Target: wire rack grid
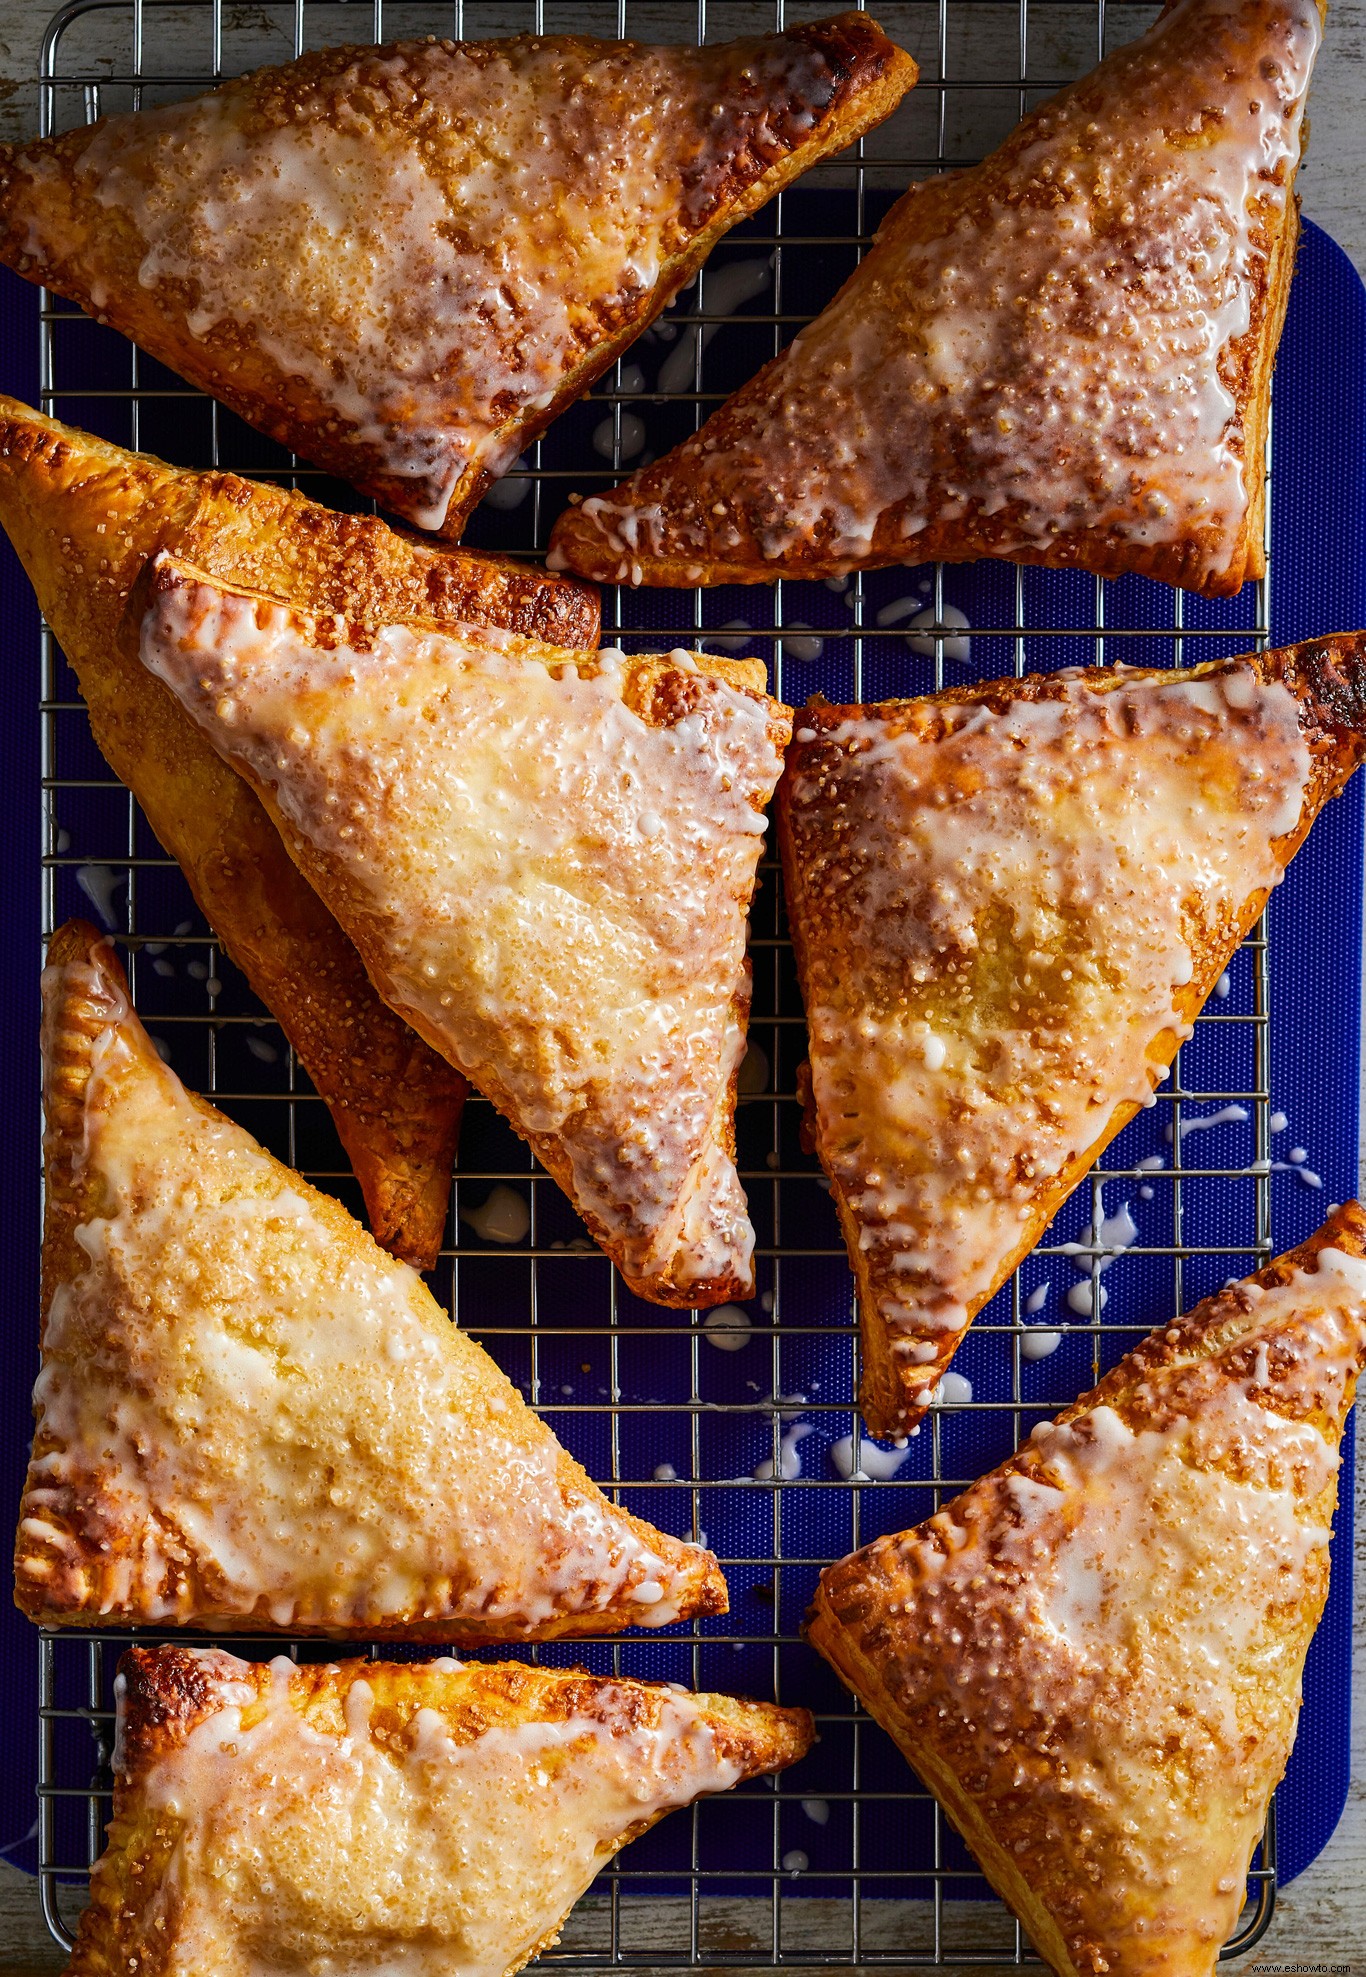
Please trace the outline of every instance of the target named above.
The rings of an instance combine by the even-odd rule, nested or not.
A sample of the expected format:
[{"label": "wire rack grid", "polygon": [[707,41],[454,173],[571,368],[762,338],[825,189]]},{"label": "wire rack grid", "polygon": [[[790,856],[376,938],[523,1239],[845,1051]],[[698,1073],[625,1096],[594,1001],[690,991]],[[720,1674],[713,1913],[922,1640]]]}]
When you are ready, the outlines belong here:
[{"label": "wire rack grid", "polygon": [[[803,1030],[775,863],[765,863],[751,931],[756,992],[738,1122],[742,1171],[759,1231],[760,1295],[739,1315],[657,1313],[630,1298],[526,1152],[477,1096],[468,1107],[438,1287],[600,1482],[638,1511],[718,1549],[732,1588],[733,1614],[669,1636],[528,1652],[814,1705],[823,1740],[807,1766],[734,1797],[741,1823],[724,1823],[721,1800],[676,1816],[607,1871],[546,1960],[576,1967],[901,1965],[935,1968],[1034,1961],[1017,1925],[993,1898],[932,1800],[797,1637],[819,1567],[860,1541],[926,1516],[1102,1371],[1137,1334],[1271,1253],[1268,953],[1264,924],[1248,941],[1148,1119],[1130,1131],[978,1326],[963,1354],[974,1380],[945,1390],[900,1474],[867,1480],[852,1295],[834,1215],[796,1135]],[[890,124],[741,226],[655,328],[492,489],[466,538],[535,559],[570,486],[589,491],[685,433],[819,308],[860,254],[889,199],[911,178],[974,160],[1039,99],[1148,24],[1154,8],[1087,0],[893,0],[878,17],[921,64],[921,83]],[[1263,581],[1230,613],[1157,588],[998,567],[973,581],[970,649],[963,574],[936,566],[833,586],[783,584],[763,592],[606,593],[607,634],[635,647],[712,641],[768,657],[775,692],[797,703],[816,685],[837,700],[927,689],[964,676],[1125,657],[1169,663],[1267,644],[1270,592]],[[94,906],[127,944],[135,1001],[178,1070],[311,1178],[359,1205],[328,1119],[273,1023],[240,983],[135,806],[99,760],[61,651],[42,634],[44,938],[71,912]],[[73,0],[53,17],[43,47],[39,112],[44,133],[113,109],[151,105],[310,46],[433,32],[465,36],[565,29],[660,40],[715,40],[828,12],[785,0],[454,1],[445,7],[384,0]],[[40,319],[42,407],[132,446],[287,481],[345,507],[357,497],[259,438],[120,339],[45,295]],[[108,1812],[113,1668],[128,1635],[46,1635],[41,1638],[39,1875],[48,1927],[65,1944]],[[1270,1923],[1275,1895],[1274,1813],[1227,1956],[1249,1949]],[[482,1233],[490,1189],[524,1204],[524,1233],[501,1245]],[[236,1652],[317,1657],[318,1646],[272,1640],[229,1642]],[[1227,1159],[1188,1160],[1185,1133],[1208,1124]],[[1036,1315],[1068,1271],[1076,1279],[1042,1322]],[[1119,1280],[1121,1259],[1136,1294],[1110,1298]],[[1105,1201],[1112,1182],[1127,1192],[1117,1216]]]}]

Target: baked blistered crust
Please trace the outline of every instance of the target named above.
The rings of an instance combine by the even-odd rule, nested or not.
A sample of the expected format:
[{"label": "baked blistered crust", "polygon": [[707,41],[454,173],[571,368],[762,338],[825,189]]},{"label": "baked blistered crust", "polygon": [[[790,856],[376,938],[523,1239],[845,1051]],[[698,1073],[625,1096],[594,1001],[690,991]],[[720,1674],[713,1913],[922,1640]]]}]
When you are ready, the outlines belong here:
[{"label": "baked blistered crust", "polygon": [[176,1080],[137,1021],[109,941],[77,921],[55,936],[43,982],[47,1183],[41,1368],[35,1390],[35,1433],[16,1546],[16,1600],[33,1620],[58,1626],[129,1625],[445,1640],[539,1639],[657,1625],[726,1608],[725,1584],[710,1553],[665,1535],[608,1502],[483,1351],[448,1320],[410,1267],[387,1256],[334,1199],[317,1192]]},{"label": "baked blistered crust", "polygon": [[345,1662],[330,1665],[252,1664],[220,1651],[132,1648],[120,1662],[114,1813],[69,1968],[70,1977],[216,1977],[269,1963],[277,1969],[365,1971],[400,1968],[416,1977],[509,1977],[557,1938],[573,1903],[618,1850],[676,1807],[796,1762],[814,1741],[808,1712],[571,1670],[500,1664]]},{"label": "baked blistered crust", "polygon": [[915,67],[866,16],[853,12],[772,36],[692,50],[566,36],[325,49],[236,80],[193,102],[119,116],[0,154],[0,260],[108,322],[271,436],[348,479],[405,519],[456,537],[483,490],[689,281],[718,238],[795,176],[883,120],[915,79]]},{"label": "baked blistered crust", "polygon": [[219,473],[188,473],[115,447],[0,397],[0,517],[36,589],[42,610],[80,679],[96,740],[116,773],[132,789],[160,840],[180,863],[198,903],[226,949],[278,1020],[330,1110],[365,1196],[372,1227],[381,1242],[421,1269],[432,1268],[443,1232],[464,1084],[377,996],[354,949],[287,855],[264,809],[239,777],[225,767],[172,698],[137,662],[136,628],[122,624],[133,580],[149,557],[171,544],[217,573],[305,607],[368,619],[493,624],[570,647],[597,643],[597,598],[583,586],[545,581],[507,561],[423,546],[370,517],[337,515],[292,492]]},{"label": "baked blistered crust", "polygon": [[1248,1864],[1294,1739],[1304,1660],[1327,1594],[1340,1439],[1366,1349],[1366,1214],[1351,1202],[1308,1242],[1156,1331],[1057,1421],[1037,1427],[1015,1455],[914,1531],[883,1538],[823,1573],[807,1634],[919,1771],[1058,1977],[1210,1977],[1244,1899]]},{"label": "baked blistered crust", "polygon": [[788,903],[810,1034],[809,1134],[830,1177],[858,1286],[863,1340],[862,1407],[876,1432],[899,1436],[918,1419],[969,1323],[1027,1253],[1103,1149],[1153,1095],[1194,1019],[1326,800],[1341,790],[1366,746],[1366,633],[1175,671],[1110,668],[1001,680],[877,706],[810,706],[800,715],[777,806]]},{"label": "baked blistered crust", "polygon": [[1263,455],[1273,362],[1285,312],[1299,220],[1293,189],[1304,103],[1322,20],[1318,0],[1175,0],[1147,34],[1030,114],[984,164],[915,185],[888,215],[869,254],[819,318],[674,452],[559,518],[550,561],[603,580],[665,585],[745,583],[984,555],[1117,575],[1134,571],[1210,595],[1230,594],[1263,571]]},{"label": "baked blistered crust", "polygon": [[678,652],[662,657],[565,653],[491,632],[369,628],[280,607],[165,555],[146,582],[141,654],[214,746],[259,792],[302,870],[355,943],[380,994],[501,1109],[563,1188],[635,1291],[660,1303],[702,1306],[751,1292],[753,1234],[734,1162],[734,1102],[750,994],[745,923],[771,797],[791,728],[790,711],[765,695],[763,665]]}]

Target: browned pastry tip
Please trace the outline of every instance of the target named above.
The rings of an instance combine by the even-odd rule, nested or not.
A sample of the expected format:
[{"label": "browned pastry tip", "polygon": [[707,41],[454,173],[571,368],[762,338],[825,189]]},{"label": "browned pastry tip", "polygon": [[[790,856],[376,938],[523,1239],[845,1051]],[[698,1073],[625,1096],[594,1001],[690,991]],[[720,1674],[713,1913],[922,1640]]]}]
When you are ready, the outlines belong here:
[{"label": "browned pastry tip", "polygon": [[211,95],[147,114],[134,112],[6,151],[0,166],[0,259],[114,326],[255,426],[372,495],[384,508],[454,538],[491,480],[615,359],[692,277],[718,239],[800,172],[882,121],[915,78],[915,67],[865,14],[852,13],[764,37],[690,50],[562,36],[325,49],[226,83]]},{"label": "browned pastry tip", "polygon": [[[862,1406],[874,1433],[901,1436],[921,1418],[968,1325],[1029,1252],[1100,1153],[1160,1088],[1180,1044],[1323,807],[1345,784],[1366,751],[1366,634],[1346,633],[1184,669],[1101,668],[972,683],[913,699],[843,708],[816,701],[799,715],[776,804],[789,914],[812,1039],[805,1126],[830,1177],[858,1288],[863,1346]],[[1210,849],[1207,867],[1191,848],[1196,835]]]},{"label": "browned pastry tip", "polygon": [[[676,1685],[597,1676],[577,1667],[552,1668],[520,1662],[456,1662],[448,1657],[442,1662],[390,1662],[361,1659],[295,1664],[289,1675],[289,1701],[303,1719],[336,1731],[345,1723],[340,1705],[353,1682],[364,1681],[375,1696],[371,1719],[391,1730],[410,1724],[420,1706],[443,1705],[449,1722],[473,1736],[503,1720],[563,1723],[586,1717],[602,1720],[626,1703],[637,1720],[659,1719],[671,1696],[682,1693],[707,1710],[720,1757],[739,1764],[746,1778],[782,1769],[804,1756],[816,1739],[811,1712],[717,1693],[680,1691]],[[224,1679],[251,1682],[258,1701],[243,1712],[247,1727],[279,1677],[272,1663],[243,1663],[230,1654],[192,1647],[133,1645],[119,1659],[122,1777],[132,1777],[169,1746],[182,1745],[209,1713],[220,1706]]]}]

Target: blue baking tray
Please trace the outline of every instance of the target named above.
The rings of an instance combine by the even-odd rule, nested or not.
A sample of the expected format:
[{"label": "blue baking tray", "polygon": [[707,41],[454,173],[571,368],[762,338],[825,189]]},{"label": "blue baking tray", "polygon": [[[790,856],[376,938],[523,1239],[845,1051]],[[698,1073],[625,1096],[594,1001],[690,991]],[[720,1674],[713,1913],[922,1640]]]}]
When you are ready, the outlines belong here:
[{"label": "blue baking tray", "polygon": [[[538,1264],[539,1337],[507,1321],[530,1282],[530,1266],[462,1231],[458,1315],[547,1410],[559,1435],[600,1480],[621,1478],[631,1508],[685,1534],[697,1523],[730,1567],[733,1614],[688,1634],[553,1651],[553,1658],[652,1676],[803,1701],[830,1715],[820,1744],[756,1821],[752,1796],[716,1802],[699,1826],[670,1820],[625,1856],[623,1886],[680,1893],[696,1865],[713,1893],[751,1893],[780,1857],[805,1860],[784,1881],[784,1894],[846,1894],[855,1806],[845,1797],[855,1733],[835,1678],[795,1637],[820,1566],[854,1542],[854,1493],[839,1486],[830,1450],[852,1427],[853,1359],[849,1281],[828,1199],[796,1142],[796,1107],[757,1095],[741,1109],[740,1140],[763,1257],[748,1346],[733,1353],[691,1343],[686,1320],[620,1295],[609,1327],[606,1263],[570,1253]],[[1273,1135],[1272,1231],[1277,1249],[1295,1243],[1356,1188],[1363,786],[1360,780],[1319,822],[1270,909],[1270,1092],[1289,1125]],[[1319,229],[1306,226],[1275,385],[1271,631],[1276,644],[1366,624],[1366,297],[1346,257]],[[0,545],[0,771],[7,797],[9,939],[0,955],[4,1027],[0,1088],[10,1125],[0,1149],[0,1229],[9,1282],[0,1323],[0,1466],[14,1507],[26,1460],[38,1309],[39,1176],[36,942],[39,858],[38,614],[7,544]],[[1142,1246],[1170,1240],[1173,1186],[1159,1173],[1106,1184],[1107,1209],[1129,1202],[1141,1242],[1107,1272],[1102,1364],[1153,1323],[1251,1267],[1257,1180],[1236,1177],[1252,1158],[1252,1125],[1203,1100],[1182,1108],[1210,1178],[1182,1181],[1184,1276]],[[1339,1511],[1330,1604],[1310,1655],[1299,1739],[1279,1799],[1278,1878],[1290,1880],[1321,1851],[1340,1815],[1349,1776],[1351,1487]],[[933,1477],[971,1478],[1014,1446],[1008,1293],[1002,1293],[964,1345],[955,1366],[972,1384],[974,1407],[944,1410],[911,1446],[897,1479],[860,1493],[860,1537],[911,1524],[934,1507]],[[860,1789],[901,1795],[861,1828],[866,1893],[926,1897],[935,1817],[880,1732],[862,1737]],[[0,1851],[32,1868],[36,1653],[32,1629],[6,1604],[0,1608],[0,1664],[5,1680]],[[855,660],[847,598],[823,585],[784,585],[781,621],[799,630],[780,679],[786,698],[853,696]],[[820,245],[785,252],[784,313],[819,307],[844,271],[847,195],[788,193],[785,227]],[[1171,657],[1173,593],[1138,579],[1105,586],[1107,620],[1110,657],[1159,662]],[[1256,1085],[1253,1025],[1202,1024],[1181,1058],[1186,1091],[1240,1093]],[[126,356],[113,334],[78,325],[86,399],[63,396],[62,415],[126,442],[127,404],[97,394],[126,381]],[[1019,1367],[1023,1433],[1090,1383],[1096,1337],[1074,1328],[1053,1355]],[[0,271],[0,384],[33,403],[37,389],[36,296]],[[1081,1279],[1057,1245],[1084,1235],[1095,1201],[1083,1186],[1024,1272],[1024,1292],[1050,1286],[1040,1319],[1076,1324],[1064,1297]],[[1015,622],[1015,571],[982,565],[944,572],[942,598],[975,626]],[[470,1106],[461,1147],[462,1203],[487,1191],[469,1176],[526,1170],[525,1154],[487,1107]],[[1091,579],[1029,570],[1023,577],[1025,624],[1089,627],[1095,607]],[[1244,649],[1256,615],[1253,589],[1224,604],[1185,599],[1185,628],[1227,635],[1186,645],[1188,659]],[[870,647],[862,662],[866,697],[924,690],[934,683],[934,659],[896,638]],[[768,655],[771,593],[733,589],[705,594],[703,624]],[[201,458],[194,409],[150,399],[143,407],[142,443],[173,458]],[[588,443],[603,407],[575,407],[545,441],[544,465],[601,466]],[[933,571],[880,572],[864,584],[864,622],[899,600],[911,611],[933,599]],[[768,351],[738,322],[708,350],[710,390],[737,384]],[[1136,1120],[1106,1159],[1109,1170],[1169,1156],[1166,1104]],[[193,913],[178,873],[141,873],[141,923],[172,927]],[[639,645],[685,607],[666,592],[621,599],[621,635]],[[757,1010],[791,1015],[798,1007],[788,965],[768,945],[758,954]],[[775,1090],[791,1094],[801,1032],[758,1022]],[[946,661],[951,680],[1011,671],[1015,641],[976,636],[968,662]],[[546,1183],[538,1186],[538,1242],[571,1244],[579,1231],[570,1206]],[[163,984],[144,970],[139,995],[149,1023],[203,993],[183,976]],[[1245,950],[1230,969],[1218,1012],[1251,1014],[1259,987],[1254,955]],[[1026,639],[1032,668],[1091,661],[1092,636]],[[276,1072],[240,1056],[247,1029],[219,1034],[219,1077],[268,1084]],[[467,539],[489,547],[521,545],[516,511],[486,506]],[[754,1475],[781,1436],[800,1457],[804,1477],[778,1493]],[[175,1030],[175,1064],[190,1085],[206,1085],[203,1032]],[[690,424],[690,413],[641,399],[656,451]],[[341,1165],[315,1107],[298,1157],[305,1168]],[[57,873],[58,914],[92,911],[69,865]],[[668,326],[632,352],[650,378],[669,356]],[[231,464],[270,466],[267,444],[242,431]],[[756,932],[782,930],[770,876],[756,905]],[[255,1008],[225,964],[219,1013]],[[625,1402],[615,1449],[601,1398],[611,1377]],[[92,750],[67,758],[65,775],[103,773]],[[754,256],[740,228],[713,263]],[[967,1872],[967,1854],[945,1833],[943,1865]],[[827,1821],[817,1825],[800,1804],[829,1793]],[[241,1115],[268,1138],[279,1108]],[[100,799],[63,793],[64,817]],[[968,1898],[983,1888],[965,1878],[947,1891]]]}]

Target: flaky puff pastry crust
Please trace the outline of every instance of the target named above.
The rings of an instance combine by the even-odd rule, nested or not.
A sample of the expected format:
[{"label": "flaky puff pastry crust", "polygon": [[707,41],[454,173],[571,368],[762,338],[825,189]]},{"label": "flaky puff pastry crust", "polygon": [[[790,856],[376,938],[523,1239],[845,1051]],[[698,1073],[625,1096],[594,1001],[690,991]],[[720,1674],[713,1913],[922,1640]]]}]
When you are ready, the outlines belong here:
[{"label": "flaky puff pastry crust", "polygon": [[1134,571],[1210,595],[1232,594],[1263,571],[1264,449],[1273,361],[1284,320],[1299,220],[1293,190],[1305,96],[1321,26],[1319,0],[1175,0],[1150,31],[1029,115],[985,163],[913,186],[883,222],[871,250],[823,314],[678,448],[559,518],[550,563],[600,580],[675,585],[769,582],[914,563],[996,557],[1115,576]]},{"label": "flaky puff pastry crust", "polygon": [[1337,1210],[1313,1239],[1155,1332],[1055,1422],[1038,1426],[1014,1456],[914,1531],[883,1538],[823,1573],[807,1635],[893,1738],[943,1806],[1058,1977],[1210,1977],[1244,1899],[1248,1865],[1294,1740],[1304,1659],[1326,1599],[1341,1435],[1366,1350],[1366,1216],[1355,1202]]},{"label": "flaky puff pastry crust", "polygon": [[866,16],[853,12],[767,37],[692,50],[567,36],[326,49],[239,79],[189,103],[113,118],[0,154],[0,259],[106,321],[269,435],[346,478],[406,520],[456,536],[483,491],[690,281],[718,238],[801,172],[883,120],[914,81],[917,69]]},{"label": "flaky puff pastry crust", "polygon": [[745,929],[770,799],[791,730],[791,711],[764,694],[764,666],[678,651],[664,656],[574,653],[500,634],[369,627],[284,609],[167,555],[148,570],[141,653],[224,757],[256,788],[306,877],[339,918],[384,999],[498,1106],[562,1187],[633,1289],[655,1302],[693,1307],[751,1294],[753,1234],[734,1161],[734,1106],[750,998]]},{"label": "flaky puff pastry crust", "polygon": [[1196,1016],[1326,801],[1341,790],[1366,748],[1366,633],[1175,671],[1107,668],[979,683],[920,699],[840,708],[815,703],[801,712],[777,803],[787,899],[811,1042],[806,1130],[829,1175],[858,1288],[863,1346],[862,1409],[875,1432],[900,1436],[920,1417],[970,1322],[1030,1250],[1101,1151],[1153,1096]]},{"label": "flaky puff pastry crust", "polygon": [[251,1664],[219,1651],[132,1648],[120,1661],[114,1812],[69,1967],[70,1977],[240,1977],[263,1951],[276,1968],[374,1970],[401,1967],[415,1977],[509,1977],[556,1940],[573,1903],[618,1850],[675,1808],[797,1761],[814,1740],[808,1712],[624,1679],[511,1664],[345,1662],[331,1665]]},{"label": "flaky puff pastry crust", "polygon": [[320,612],[344,609],[357,619],[494,624],[570,647],[596,643],[598,601],[585,587],[546,582],[506,561],[423,546],[370,517],[339,515],[291,492],[221,473],[190,473],[124,450],[0,397],[0,517],[35,587],[41,608],[80,680],[96,741],[112,767],[137,797],[158,839],[179,862],[198,904],[231,957],[278,1020],[334,1118],[379,1241],[422,1270],[433,1266],[443,1232],[464,1087],[458,1075],[390,1011],[373,989],[355,949],[290,859],[260,802],[212,750],[170,695],[137,661],[137,627],[124,622],[130,591],[143,565],[163,547],[174,546],[213,572]]},{"label": "flaky puff pastry crust", "polygon": [[446,1318],[412,1268],[387,1256],[339,1204],[274,1160],[242,1129],[185,1090],[142,1031],[108,940],[76,921],[54,937],[44,978],[46,1226],[44,1235],[42,1361],[34,1398],[36,1427],[16,1546],[16,1600],[33,1620],[57,1626],[142,1625],[440,1640],[544,1639],[657,1625],[726,1608],[725,1584],[711,1554],[661,1533],[608,1502],[487,1355]]}]

